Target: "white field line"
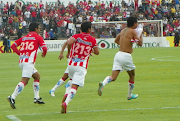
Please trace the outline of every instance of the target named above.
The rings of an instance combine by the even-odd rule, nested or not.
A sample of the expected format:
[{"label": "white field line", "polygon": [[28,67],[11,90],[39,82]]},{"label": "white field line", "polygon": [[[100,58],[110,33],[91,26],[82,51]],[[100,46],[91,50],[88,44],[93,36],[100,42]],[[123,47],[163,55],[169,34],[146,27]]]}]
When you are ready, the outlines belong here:
[{"label": "white field line", "polygon": [[[100,112],[115,111],[124,111],[125,109],[125,111],[140,110],[150,110],[161,109],[159,110],[166,109],[180,109],[180,105],[179,107],[167,107],[153,108],[137,108],[123,109],[117,109],[103,110],[96,110],[82,111],[69,111],[66,113],[79,113],[94,112]],[[59,112],[55,112],[45,113],[40,113],[26,114],[11,115],[9,115],[5,116],[13,121],[22,121],[20,119],[15,116],[22,116],[35,115],[39,115],[54,114],[60,114],[60,110]]]},{"label": "white field line", "polygon": [[176,59],[178,60],[174,60],[170,58],[174,56],[164,56],[162,57],[157,57],[151,58],[151,60],[162,61],[180,61],[180,60]]},{"label": "white field line", "polygon": [[5,117],[7,117],[7,118],[13,121],[22,121],[14,115],[9,115]]}]

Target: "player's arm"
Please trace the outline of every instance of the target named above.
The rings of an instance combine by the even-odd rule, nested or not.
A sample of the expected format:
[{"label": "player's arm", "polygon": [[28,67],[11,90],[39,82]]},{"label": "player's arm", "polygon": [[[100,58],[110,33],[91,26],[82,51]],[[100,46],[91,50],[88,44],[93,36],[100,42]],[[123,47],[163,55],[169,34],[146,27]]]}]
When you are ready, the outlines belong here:
[{"label": "player's arm", "polygon": [[20,55],[20,52],[17,48],[18,46],[15,41],[11,46],[11,49],[15,52],[16,52],[17,55]]},{"label": "player's arm", "polygon": [[143,42],[142,34],[141,33],[140,37],[138,37],[136,31],[134,30],[132,31],[133,37],[134,39],[139,41],[136,43],[140,46],[142,46]]},{"label": "player's arm", "polygon": [[17,55],[20,55],[20,51],[16,48],[21,44],[22,38],[21,38],[17,40],[11,45],[11,49],[15,52],[16,52]]},{"label": "player's arm", "polygon": [[45,58],[44,57],[46,56],[47,52],[47,47],[42,37],[40,36],[39,40],[39,44],[43,51],[41,55],[41,57]]},{"label": "player's arm", "polygon": [[45,58],[43,57],[45,57],[47,53],[47,49],[46,45],[45,45],[41,47],[43,51],[41,55],[41,57]]},{"label": "player's arm", "polygon": [[67,41],[68,51],[68,55],[70,52],[71,46],[74,42],[75,44],[76,39],[72,37],[70,37]]},{"label": "player's arm", "polygon": [[93,49],[95,55],[99,55],[99,47],[97,46],[96,45]]},{"label": "player's arm", "polygon": [[59,56],[58,59],[61,59],[59,60],[63,59],[64,55],[63,57],[63,53],[67,45],[67,41],[64,43]]},{"label": "player's arm", "polygon": [[116,37],[114,42],[119,45],[120,35],[119,33],[117,36],[118,37]]}]

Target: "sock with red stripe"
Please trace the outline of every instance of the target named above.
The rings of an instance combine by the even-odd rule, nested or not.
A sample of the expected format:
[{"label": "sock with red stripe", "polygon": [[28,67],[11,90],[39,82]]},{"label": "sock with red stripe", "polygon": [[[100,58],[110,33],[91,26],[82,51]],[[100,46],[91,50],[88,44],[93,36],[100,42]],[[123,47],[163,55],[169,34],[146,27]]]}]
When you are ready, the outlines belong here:
[{"label": "sock with red stripe", "polygon": [[61,78],[53,88],[51,89],[53,92],[57,90],[56,89],[60,87],[65,81],[65,79]]},{"label": "sock with red stripe", "polygon": [[68,105],[68,103],[72,100],[76,93],[77,89],[75,88],[71,88],[65,101],[66,105]]},{"label": "sock with red stripe", "polygon": [[112,81],[112,77],[111,76],[107,76],[102,83],[103,83],[103,87],[104,86]]},{"label": "sock with red stripe", "polygon": [[12,95],[11,96],[14,100],[22,91],[24,89],[25,83],[21,81],[22,82],[19,82],[14,91]]},{"label": "sock with red stripe", "polygon": [[133,90],[134,86],[134,82],[129,81],[128,84],[128,97],[131,97],[132,95]]},{"label": "sock with red stripe", "polygon": [[65,86],[66,88],[65,94],[69,94],[68,93],[71,88],[72,84],[72,80],[71,78]]},{"label": "sock with red stripe", "polygon": [[39,80],[34,80],[33,85],[34,94],[34,98],[39,99],[40,98],[39,95]]}]

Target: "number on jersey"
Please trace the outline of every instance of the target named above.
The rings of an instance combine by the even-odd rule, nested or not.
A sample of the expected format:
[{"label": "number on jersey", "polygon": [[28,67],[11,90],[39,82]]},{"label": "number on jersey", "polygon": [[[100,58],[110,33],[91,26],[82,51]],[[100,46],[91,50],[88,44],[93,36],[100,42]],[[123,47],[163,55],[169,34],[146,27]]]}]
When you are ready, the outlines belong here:
[{"label": "number on jersey", "polygon": [[21,43],[21,47],[20,51],[25,50],[33,50],[34,48],[34,42],[30,42],[26,41],[28,42],[23,42]]},{"label": "number on jersey", "polygon": [[90,55],[91,47],[89,46],[81,45],[78,43],[76,43],[75,49],[75,53],[83,54],[84,51],[84,55],[87,56],[89,53]]}]

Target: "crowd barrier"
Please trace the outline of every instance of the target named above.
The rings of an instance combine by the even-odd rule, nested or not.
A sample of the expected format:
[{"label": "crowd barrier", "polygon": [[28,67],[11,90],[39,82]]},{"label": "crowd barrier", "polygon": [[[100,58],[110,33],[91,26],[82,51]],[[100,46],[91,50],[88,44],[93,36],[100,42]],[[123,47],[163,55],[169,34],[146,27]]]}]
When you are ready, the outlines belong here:
[{"label": "crowd barrier", "polygon": [[[141,47],[174,47],[174,42],[173,44],[174,37],[144,37],[143,40],[143,46]],[[109,49],[118,48],[120,47],[116,44],[114,42],[115,39],[114,38],[108,39],[103,38],[101,39],[96,39],[99,47],[101,49]],[[45,40],[46,45],[47,43],[48,51],[60,51],[63,45],[66,40]],[[4,49],[3,42],[0,42],[0,53],[4,53]],[[133,44],[133,48],[138,48],[137,44]],[[14,41],[11,41],[11,45],[13,42]],[[64,50],[67,51],[67,50],[68,49]]]}]

